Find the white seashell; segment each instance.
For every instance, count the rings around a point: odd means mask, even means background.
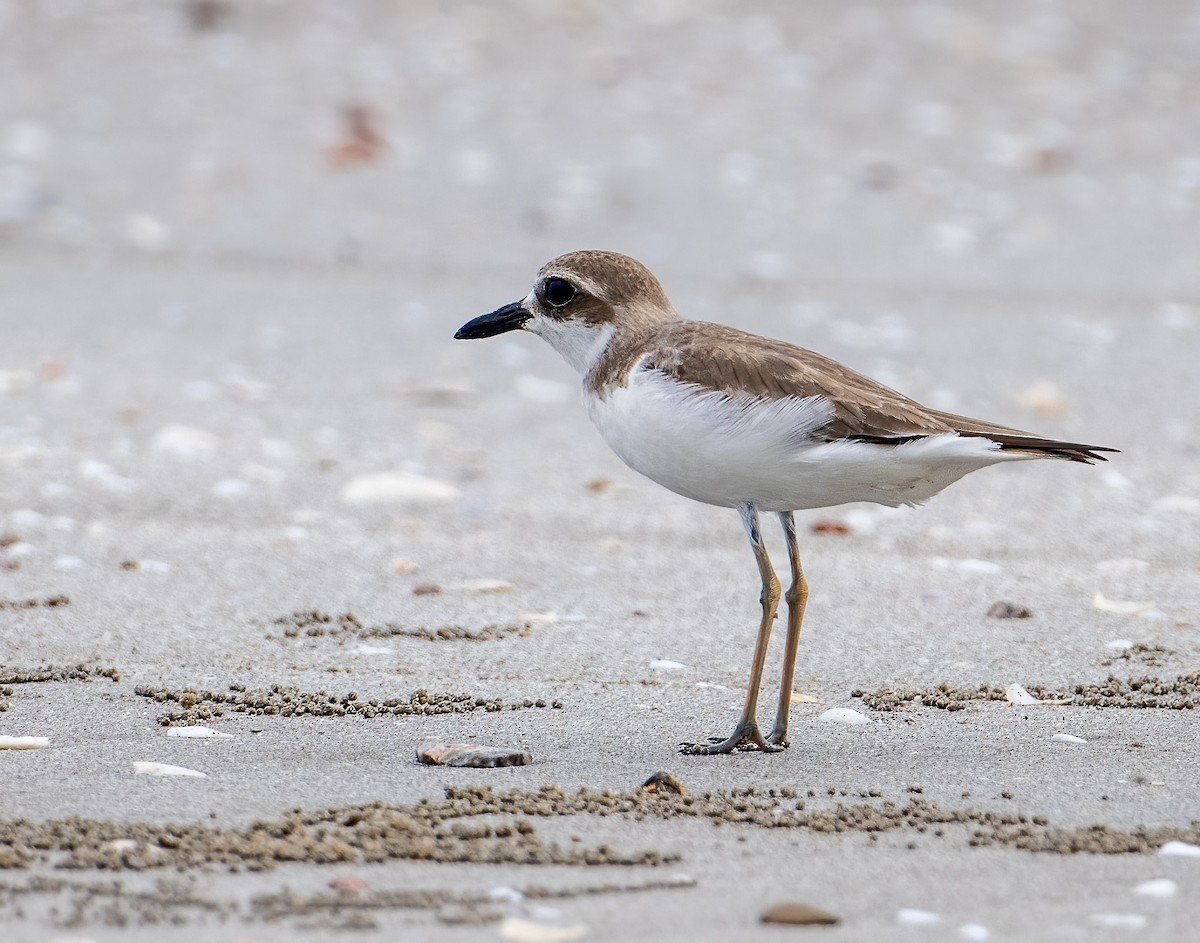
[[[1059,742],[1075,744],[1085,744],[1088,742],[1086,739],[1073,735],[1063,733],[1059,733],[1052,736],[1052,740]]]
[[[54,562],[54,568],[61,570],[68,570],[81,568],[85,563],[80,557],[73,555],[59,555]]]
[[[865,725],[870,723],[869,719],[863,714],[855,710],[847,708],[831,708],[819,715],[817,719],[821,721],[838,723],[850,725]]]
[[[942,918],[938,913],[912,908],[902,908],[896,912],[896,922],[912,926],[928,926],[939,924]]]
[[[1022,685],[1015,683],[1006,688],[1006,697],[1009,703],[1014,706],[1027,706],[1039,704],[1041,702],[1036,698]]]
[[[165,562],[153,560],[142,560],[137,562],[139,570],[146,573],[163,574],[170,572],[172,566]]]
[[[1144,896],[1160,898],[1165,898],[1173,896],[1177,893],[1178,889],[1176,882],[1166,878],[1146,880],[1134,887],[1134,893]]]
[[[523,613],[517,617],[517,621],[529,627],[538,626],[543,626],[556,624],[559,620],[558,614],[551,612],[544,613]]]
[[[982,941],[987,940],[990,936],[990,932],[984,925],[972,923],[970,924],[965,924],[959,927],[959,935],[965,939],[975,941]]]
[[[1159,850],[1158,855],[1163,856],[1200,857],[1200,845],[1176,840],[1166,842]]]
[[[205,430],[181,424],[168,424],[159,430],[151,441],[151,448],[155,451],[175,457],[188,459],[208,457],[216,451],[220,443],[217,436]]]
[[[524,894],[517,889],[507,886],[497,886],[488,891],[488,897],[492,900],[505,903],[521,903],[524,899]]]
[[[704,681],[695,682],[695,687],[698,689],[705,689],[725,691],[731,690],[728,687],[720,684]]]
[[[656,659],[649,664],[650,670],[667,671],[683,671],[690,670],[690,666],[676,661],[661,659]]]
[[[23,558],[31,556],[36,552],[36,548],[30,543],[23,541],[19,541],[4,548],[5,555],[12,559]]]
[[[344,487],[341,497],[343,501],[353,504],[386,503],[409,504],[444,503],[455,499],[459,494],[458,489],[447,483],[426,477],[405,472],[395,471],[374,473],[357,476]]]
[[[1140,602],[1116,600],[1111,600],[1105,597],[1100,591],[1093,596],[1093,607],[1100,611],[1121,615],[1136,615],[1154,610],[1156,604],[1152,602]]]
[[[501,923],[499,929],[500,935],[513,943],[565,943],[581,939],[586,935],[587,929],[584,925],[558,926],[538,923],[514,917],[507,917]]]
[[[39,749],[48,746],[50,741],[48,737],[0,735],[0,749],[23,750]]]
[[[1145,928],[1148,924],[1148,918],[1141,914],[1115,913],[1101,913],[1088,916],[1089,922],[1100,927],[1116,929],[1139,930]]]
[[[22,529],[35,528],[41,526],[43,519],[43,515],[35,510],[29,509],[17,509],[12,512],[10,519],[13,526]]]
[[[478,579],[455,584],[450,587],[455,590],[472,594],[490,594],[507,593],[513,591],[513,585],[507,581],[496,579]]]
[[[115,839],[106,843],[106,847],[112,850],[120,852],[136,850],[139,845],[138,840],[125,838],[127,839]]]
[[[224,739],[233,738],[230,734],[219,732],[202,724],[168,728],[167,737],[198,739]]]
[[[1111,640],[1105,644],[1105,649],[1118,652],[1132,649],[1135,643],[1131,640],[1122,638]]]
[[[132,765],[134,773],[138,775],[161,776],[177,776],[207,778],[207,774],[188,768],[150,761],[134,761]]]

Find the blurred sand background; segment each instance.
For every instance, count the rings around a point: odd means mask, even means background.
[[[1183,940],[1200,919],[1200,860],[1156,854],[1169,838],[1200,842],[1195,672],[1200,666],[1200,6],[1196,3],[608,3],[0,2],[0,602],[0,735],[49,736],[49,748],[0,754],[0,938],[18,940],[568,939],[582,926],[590,939]],[[741,700],[756,626],[757,576],[735,514],[678,499],[622,467],[585,420],[572,372],[534,337],[452,342],[463,320],[523,295],[542,262],[575,248],[613,248],[646,261],[684,315],[734,324],[822,351],[937,407],[1124,450],[1106,467],[1041,463],[982,472],[917,510],[838,509],[801,516],[810,601],[795,690],[791,750],[778,756],[679,757],[678,742],[728,731]],[[468,835],[449,817],[429,847],[379,863],[301,861],[234,875],[215,850],[236,829],[302,810],[440,800],[446,786],[523,790],[510,811],[473,819],[505,834]],[[186,706],[145,696],[151,690],[228,692],[230,685],[407,702],[416,689],[504,700],[501,711],[264,716],[234,710],[204,720],[231,740],[170,740],[158,717]],[[630,792],[657,769],[673,772],[692,796],[752,788],[752,800],[715,796],[728,825],[673,814],[606,816],[533,795],[542,785]],[[1099,685],[1110,676],[1160,678],[1166,710],[1116,684],[1111,706],[1009,706],[1001,699],[939,710],[937,687]],[[533,766],[495,770],[419,767],[413,753],[420,735],[528,749]],[[782,901],[807,901],[842,918],[833,928],[760,928],[760,914]],[[137,830],[175,822],[211,826],[185,866]],[[864,809],[916,800],[965,819],[935,827],[923,805],[873,833]],[[879,712],[851,691],[930,691],[930,702]],[[134,776],[133,761],[167,762],[207,773],[207,779]],[[531,847],[505,829],[531,823],[546,864],[515,864]],[[827,707],[861,710],[865,726],[820,722]],[[999,599],[1031,608],[1029,620],[987,617]],[[326,632],[288,617],[314,608],[335,618]],[[796,796],[839,829],[793,819]],[[812,533],[817,521],[844,523],[847,533]],[[668,863],[617,863],[651,850]],[[79,815],[111,826],[48,825]],[[551,844],[603,863],[569,863]],[[993,816],[1026,817],[992,834]]]

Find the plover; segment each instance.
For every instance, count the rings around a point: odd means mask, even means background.
[[[543,265],[528,296],[467,322],[454,334],[457,339],[484,338],[520,329],[542,336],[581,375],[587,412],[607,443],[628,466],[676,493],[712,505],[738,509],[762,578],[761,618],[743,711],[731,735],[702,744],[684,744],[684,752],[711,754],[750,749],[773,751],[785,748],[795,663],[808,590],[801,564],[793,512],[859,501],[894,506],[920,504],[968,473],[999,462],[1047,457],[1091,464],[1115,449],[1043,438],[1008,427],[930,409],[816,352],[718,324],[684,319],[674,309],[657,279],[637,260],[609,251],[576,251]],[[761,534],[759,512],[776,513],[783,526],[791,574],[784,656],[776,719],[765,737],[757,724],[757,703],[770,634],[780,600],[780,588]]]

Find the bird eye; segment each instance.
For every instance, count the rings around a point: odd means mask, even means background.
[[[545,303],[554,308],[562,308],[568,305],[576,295],[576,289],[567,281],[561,278],[551,278],[546,281],[542,289],[542,298]]]

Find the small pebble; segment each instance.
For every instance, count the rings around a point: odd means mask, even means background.
[[[975,941],[984,941],[990,938],[990,932],[985,926],[975,923],[960,925],[959,934],[964,939]]]
[[[806,903],[788,903],[776,904],[763,913],[760,922],[768,924],[801,925],[836,925],[840,922],[840,918],[822,909]]]
[[[988,617],[1002,619],[1027,619],[1033,616],[1032,610],[1025,606],[1003,601],[997,601],[991,605],[986,614]]]
[[[686,795],[685,790],[680,781],[669,772],[659,771],[652,775],[639,787],[639,791],[680,795]]]

